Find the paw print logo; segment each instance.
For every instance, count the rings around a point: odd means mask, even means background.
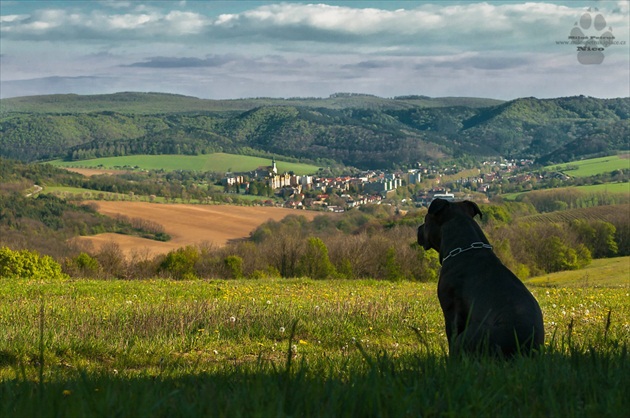
[[[612,27],[607,28],[607,23],[604,16],[595,9],[589,8],[580,18],[579,22],[576,22],[570,33],[569,38],[572,44],[577,45],[577,58],[580,63],[586,65],[600,64],[605,60],[604,52],[606,48],[613,44],[614,37],[612,33]]]

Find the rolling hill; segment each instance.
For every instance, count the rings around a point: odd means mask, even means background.
[[[183,96],[153,93],[120,93],[112,95],[92,96],[62,95],[4,99],[0,103],[0,156],[27,161],[37,161],[64,158],[68,160],[139,154],[177,154],[194,155],[216,152],[249,154],[270,153],[315,162],[324,159],[360,168],[386,168],[461,157],[483,158],[496,156],[539,159],[548,163],[557,163],[588,155],[600,155],[628,149],[628,121],[630,110],[630,98],[602,99],[581,96],[553,99],[524,98],[507,102],[472,98],[430,98],[422,96],[407,96],[389,99],[366,95],[338,94],[325,99],[307,98],[280,99],[206,100]]]
[[[462,106],[476,108],[491,106],[504,103],[500,100],[480,98],[454,97],[433,98],[415,95],[395,97],[391,99],[362,94],[336,93],[327,98],[262,98],[219,100],[212,100],[173,94],[155,93],[122,92],[113,94],[93,95],[59,94],[54,95],[30,96],[1,99],[0,115],[6,113],[32,113],[49,114],[88,113],[110,111],[121,113],[144,114],[186,113],[193,112],[242,112],[259,107],[272,106],[288,106],[335,109],[355,108],[372,109],[400,109],[420,107],[449,107]]]

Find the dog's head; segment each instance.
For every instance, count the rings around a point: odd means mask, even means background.
[[[463,214],[474,218],[477,214],[482,218],[482,214],[476,203],[470,201],[454,202],[450,202],[446,200],[437,198],[431,204],[425,217],[425,222],[418,229],[418,244],[423,246],[425,250],[432,248],[439,252],[441,244],[441,226],[450,219],[459,214]]]

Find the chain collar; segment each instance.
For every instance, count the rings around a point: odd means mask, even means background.
[[[457,256],[458,255],[463,252],[465,252],[474,249],[488,249],[492,250],[493,247],[491,245],[481,242],[475,242],[470,245],[470,247],[464,249],[460,248],[456,248],[450,251],[447,256],[442,259],[442,263],[448,259],[448,258]]]

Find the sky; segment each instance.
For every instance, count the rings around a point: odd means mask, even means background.
[[[0,98],[58,93],[97,94],[131,91],[174,93],[208,99],[230,99],[254,97],[325,97],[338,92],[373,94],[384,98],[407,95],[482,97],[509,100],[521,97],[548,98],[581,95],[603,98],[630,97],[630,61],[629,19],[630,1],[360,1],[202,1],[0,1]],[[569,37],[577,34],[593,39],[592,44],[571,44]],[[600,41],[603,34],[614,35],[614,43]]]

